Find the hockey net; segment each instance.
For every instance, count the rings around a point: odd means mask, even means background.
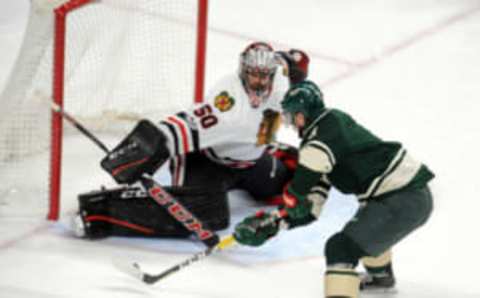
[[[82,177],[63,177],[62,172],[62,141],[77,132],[67,126],[63,127],[61,117],[51,112],[49,101],[55,101],[88,128],[97,133],[124,135],[138,119],[145,117],[157,122],[164,116],[187,106],[202,97],[206,31],[206,0],[181,0],[169,1],[147,0],[33,0],[31,4],[30,17],[21,50],[5,88],[0,98],[2,113],[0,120],[0,213],[21,211],[21,215],[27,213],[47,215],[49,219],[58,219],[60,198],[68,191],[61,187],[61,181],[68,179],[82,180]]]

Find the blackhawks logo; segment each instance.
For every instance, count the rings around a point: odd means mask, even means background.
[[[233,106],[235,102],[234,98],[230,96],[229,95],[227,91],[222,91],[220,94],[215,97],[215,99],[214,104],[216,108],[222,112],[225,112],[231,109]]]

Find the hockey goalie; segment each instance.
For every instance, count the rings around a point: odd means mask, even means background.
[[[274,50],[268,43],[254,42],[246,47],[240,55],[238,71],[219,80],[210,91],[202,103],[153,123],[144,119],[101,161],[101,165],[121,186],[115,189],[104,189],[79,195],[79,212],[75,219],[77,236],[89,238],[100,238],[112,235],[159,237],[188,237],[190,233],[146,194],[145,190],[137,182],[144,173],[152,175],[168,161],[173,185],[165,189],[170,193],[212,230],[220,230],[228,227],[230,219],[227,192],[233,189],[245,190],[254,200],[268,204],[279,204],[284,186],[292,179],[292,173],[296,166],[297,152],[293,147],[274,143],[275,134],[280,124],[280,103],[290,84],[304,80],[307,76],[309,59],[303,51],[293,49],[287,52]]]

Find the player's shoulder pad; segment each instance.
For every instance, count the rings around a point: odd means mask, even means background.
[[[316,172],[327,173],[331,172],[336,162],[335,157],[333,153],[329,147],[324,143],[320,141],[316,140],[310,140],[301,147],[299,154],[299,163],[303,166]]]

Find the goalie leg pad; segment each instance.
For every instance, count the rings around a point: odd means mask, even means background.
[[[82,194],[78,196],[80,209],[79,213],[85,224],[85,233],[87,238],[96,239],[111,236],[171,237],[188,237],[191,233],[187,230],[165,210],[149,197],[141,187],[126,187],[107,190],[94,191]],[[165,190],[177,199],[204,224],[214,231],[228,228],[230,216],[226,192],[222,189],[215,190],[196,187],[165,187]]]

